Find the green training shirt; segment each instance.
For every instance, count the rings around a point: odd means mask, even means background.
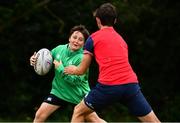
[[[55,75],[52,82],[52,88],[50,93],[53,94],[61,99],[71,103],[78,104],[89,91],[90,89],[88,81],[88,73],[85,74],[80,76],[78,75],[67,75],[63,73],[64,69],[64,67],[71,65],[73,65],[78,66],[80,63],[82,59],[83,55],[83,50],[82,48],[77,51],[73,52],[69,50],[68,44],[64,44],[66,45],[60,45],[53,49],[51,51],[53,58],[54,59],[58,61],[62,60],[62,65],[61,65],[57,68],[55,68]]]

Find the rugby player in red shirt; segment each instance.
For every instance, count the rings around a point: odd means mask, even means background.
[[[95,11],[94,15],[96,19],[97,25],[100,29],[94,33],[88,38],[84,47],[84,55],[83,59],[81,63],[78,67],[74,66],[70,66],[65,68],[64,73],[67,74],[71,74],[80,75],[84,73],[88,68],[90,64],[93,56],[95,58],[99,66],[99,75],[97,84],[80,103],[75,107],[72,119],[72,122],[82,122],[85,120],[85,116],[94,111],[98,111],[103,109],[103,108],[118,102],[125,105],[133,115],[137,116],[138,119],[143,122],[160,122],[153,111],[151,107],[143,95],[139,86],[137,77],[130,64],[128,58],[128,47],[126,43],[122,37],[114,30],[113,26],[116,21],[117,15],[115,7],[109,3],[104,3]]]

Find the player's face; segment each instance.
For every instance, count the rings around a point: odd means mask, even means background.
[[[84,39],[85,41],[84,37],[82,33],[78,31],[74,31],[76,32],[73,32],[69,39],[69,46],[72,51],[74,51],[78,50],[83,47],[84,43]]]

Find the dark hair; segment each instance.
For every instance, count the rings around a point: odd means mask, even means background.
[[[94,16],[99,18],[101,21],[101,23],[102,25],[113,26],[117,17],[117,14],[115,6],[114,6],[110,3],[106,3],[102,4],[99,8],[98,7],[94,13]]]
[[[85,26],[83,25],[77,25],[73,27],[70,31],[70,36],[74,33],[72,32],[78,31],[82,33],[84,37],[84,38],[86,42],[87,37],[88,39],[89,33]]]

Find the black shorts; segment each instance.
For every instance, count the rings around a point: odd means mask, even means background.
[[[45,102],[53,105],[62,106],[63,107],[68,105],[69,104],[73,105],[74,106],[76,105],[74,104],[73,104],[64,100],[63,100],[52,94],[50,94],[46,97],[45,98],[43,102]]]
[[[111,86],[105,85],[98,83],[86,96],[84,99],[85,104],[90,108],[93,110],[98,111],[99,111],[110,105],[112,105],[117,102],[121,102],[120,103],[125,105],[133,115],[138,116],[144,116],[151,112],[152,108],[151,107],[146,100],[141,91],[138,83],[127,84],[121,85],[117,85]]]

